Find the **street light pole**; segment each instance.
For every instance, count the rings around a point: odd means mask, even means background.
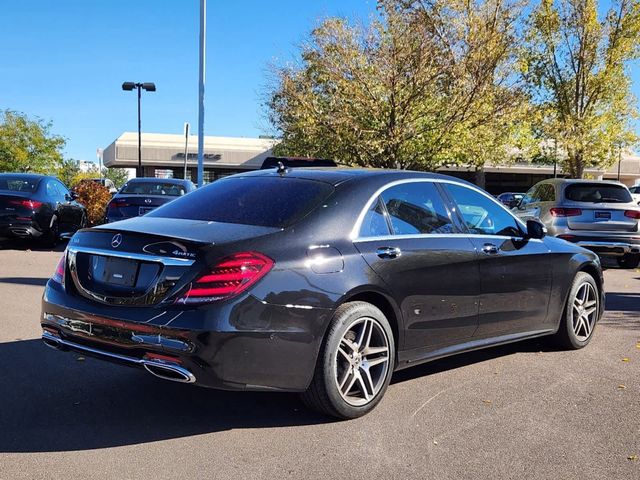
[[[137,86],[137,102],[138,124],[138,170],[137,177],[143,177],[144,175],[142,166],[141,153],[141,86]]]
[[[204,145],[204,105],[205,83],[205,58],[206,36],[206,0],[200,0],[200,26],[199,49],[199,91],[198,130],[198,157],[197,180],[197,186],[202,187],[204,180],[204,159],[203,155]]]
[[[139,83],[131,82],[124,82],[122,85],[122,89],[126,91],[132,91],[134,88],[137,89],[137,102],[138,124],[138,160],[137,177],[144,177],[143,172],[141,154],[141,93],[142,89],[151,92],[155,92],[156,88],[155,84],[150,82]]]

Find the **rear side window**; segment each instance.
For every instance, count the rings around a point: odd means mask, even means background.
[[[619,185],[611,184],[589,183],[577,183],[568,185],[565,189],[565,198],[570,201],[593,203],[627,203],[632,202],[632,198],[627,188]]]
[[[398,235],[451,233],[455,230],[441,197],[434,184],[427,182],[416,182],[397,185],[384,191],[381,196],[389,216],[394,234]]]
[[[129,181],[123,188],[120,193],[125,194],[154,195],[181,196],[185,194],[185,187],[179,184],[167,182],[143,182]]]
[[[383,204],[382,205],[381,200],[379,197],[373,204],[364,217],[360,231],[360,237],[366,237],[385,236],[390,235],[390,232]]]
[[[35,192],[39,183],[40,179],[36,179],[25,177],[15,177],[17,176],[6,177],[0,176],[0,190],[4,190],[24,192]]]
[[[231,178],[219,180],[154,210],[145,216],[150,217],[176,218],[282,228],[292,224],[306,215],[321,204],[334,190],[332,185],[321,182],[293,178],[255,177]]]

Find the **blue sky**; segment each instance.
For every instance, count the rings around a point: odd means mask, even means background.
[[[0,109],[8,108],[53,121],[54,131],[68,138],[65,156],[95,161],[97,147],[105,147],[124,131],[136,131],[136,101],[134,92],[123,92],[120,86],[123,81],[154,81],[159,89],[154,93],[143,93],[142,105],[143,132],[181,133],[184,121],[190,121],[194,133],[197,125],[198,25],[199,0],[55,0],[21,0],[3,3],[0,27]],[[239,1],[209,0],[207,20],[206,120],[205,135],[256,136],[265,132],[260,102],[270,63],[281,63],[295,56],[296,47],[322,18],[336,15],[365,20],[375,11],[375,0],[303,0]],[[633,69],[635,95],[640,97],[640,68]]]

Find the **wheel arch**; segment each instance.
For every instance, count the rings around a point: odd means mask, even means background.
[[[390,323],[394,337],[396,356],[397,356],[403,341],[402,315],[394,300],[388,295],[372,287],[373,288],[365,288],[350,292],[343,297],[338,304],[339,305],[349,302],[356,301],[363,301],[371,304],[380,309]]]

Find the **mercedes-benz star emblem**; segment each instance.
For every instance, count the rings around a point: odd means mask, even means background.
[[[113,248],[117,248],[121,245],[122,241],[122,234],[118,233],[119,234],[114,235],[111,241],[111,245]]]

